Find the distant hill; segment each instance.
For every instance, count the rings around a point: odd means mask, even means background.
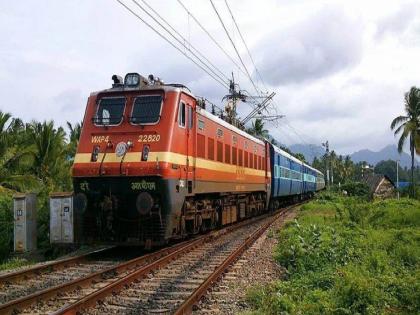
[[[356,163],[358,162],[365,161],[372,165],[376,165],[377,163],[383,160],[395,160],[399,159],[401,167],[411,167],[411,159],[410,155],[404,152],[400,155],[398,152],[396,145],[389,145],[378,151],[372,151],[368,149],[364,149],[356,152],[350,155],[352,161]],[[310,144],[295,144],[289,146],[290,150],[295,153],[302,153],[305,157],[306,160],[310,163],[312,163],[314,157],[320,157],[325,154],[325,150],[322,146]],[[420,167],[420,162],[416,160],[416,165]]]
[[[377,152],[366,149],[358,151],[350,155],[352,160],[355,162],[365,161],[372,165],[376,165],[379,162],[383,160],[395,160],[399,159],[401,167],[411,167],[411,159],[410,155],[404,152],[400,155],[398,152],[396,145],[389,145]],[[420,165],[417,159],[415,162],[416,165]]]

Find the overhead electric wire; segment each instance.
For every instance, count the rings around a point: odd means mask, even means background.
[[[246,76],[247,76],[247,74],[235,60],[230,55],[222,46],[210,33],[200,22],[191,12],[184,4],[181,0],[177,0],[178,2],[181,6],[194,21],[206,34],[213,42],[227,57],[238,69],[240,71]]]
[[[187,54],[180,48],[172,42],[164,35],[160,32],[154,27],[135,12],[123,2],[120,0],[115,0],[119,3],[127,10],[136,17],[147,26],[178,51],[191,61],[202,70],[205,72],[212,78],[226,89],[229,89],[229,86],[222,80],[221,80],[213,75],[205,68]]]
[[[256,65],[246,42],[239,27],[233,14],[227,1],[228,0],[225,0],[225,3],[228,10],[231,16],[235,26],[246,49],[251,61],[258,76],[265,89],[267,90],[267,87],[266,87],[263,79]]]
[[[234,49],[240,61],[246,72],[249,79],[252,84],[258,95],[260,95],[260,92],[253,80],[239,52],[227,29],[215,5],[214,4],[213,0],[209,0],[222,26]]]
[[[144,0],[139,0],[142,2],[161,20],[174,32],[185,42],[189,45],[188,50],[190,50],[190,47],[202,58],[210,64],[215,70],[219,72],[219,74],[225,78],[225,80],[229,81],[229,78],[216,66],[205,56],[197,49],[193,46],[189,40],[188,40],[181,34],[164,18],[155,10],[153,8],[148,2]],[[144,12],[150,16],[152,16],[150,14],[145,11],[145,9],[140,6],[137,2],[133,0]],[[183,46],[187,48],[185,45]]]
[[[132,0],[132,2],[136,5],[151,18],[162,28],[174,39],[179,43],[186,49],[188,49],[187,45],[179,39],[167,28],[161,23],[141,5],[139,4],[137,0]],[[215,75],[221,80],[224,81],[224,79],[218,74],[209,66],[198,57],[195,53],[190,50],[189,50],[192,55],[197,59]],[[223,73],[223,76],[225,76],[227,80],[226,84],[228,84],[229,80]],[[192,46],[191,43],[190,46]]]

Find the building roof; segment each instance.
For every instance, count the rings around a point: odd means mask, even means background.
[[[366,174],[363,176],[361,181],[367,184],[371,192],[376,192],[378,188],[382,183],[385,180],[383,179],[387,179],[395,188],[395,185],[391,179],[387,176],[386,175],[369,173],[370,174]]]

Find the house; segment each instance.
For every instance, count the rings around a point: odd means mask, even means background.
[[[369,173],[370,174],[365,174],[362,178],[361,182],[366,183],[369,188],[371,194],[373,198],[383,199],[392,198],[396,196],[396,189],[395,184],[391,181],[389,177],[385,175]]]

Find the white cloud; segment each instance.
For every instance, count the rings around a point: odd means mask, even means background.
[[[355,65],[360,61],[362,54],[362,20],[349,17],[343,9],[335,6],[325,6],[307,19],[287,29],[277,29],[266,37],[263,41],[259,43],[257,53],[260,71],[270,84],[274,86],[292,83],[300,83],[321,78]]]
[[[230,4],[259,68],[270,90],[277,91],[276,102],[279,112],[287,115],[288,122],[296,131],[281,121],[279,126],[269,125],[273,133],[287,144],[302,142],[319,143],[328,139],[338,152],[346,153],[363,148],[379,149],[386,144],[396,143],[388,123],[403,110],[403,94],[413,85],[418,85],[420,45],[420,11],[415,1],[347,1],[343,0],[311,1],[266,0],[263,4],[252,0],[236,1],[230,0]],[[208,76],[122,8],[116,1],[82,1],[29,0],[22,2],[0,2],[0,94],[1,98],[0,109],[27,120],[53,120],[62,125],[67,121],[76,122],[82,120],[87,98],[90,92],[110,87],[112,75],[136,71],[145,75],[152,73],[162,77],[165,82],[183,83],[190,87],[193,94],[207,97],[218,104],[226,92]],[[243,89],[252,90],[249,82],[199,28],[177,3],[160,0],[149,2],[229,77],[232,71]],[[235,54],[208,2],[183,0],[200,21],[235,59]],[[215,1],[231,33],[235,29],[222,1]],[[254,69],[235,31],[233,38],[250,70]],[[244,115],[249,109],[245,104],[239,111]]]

